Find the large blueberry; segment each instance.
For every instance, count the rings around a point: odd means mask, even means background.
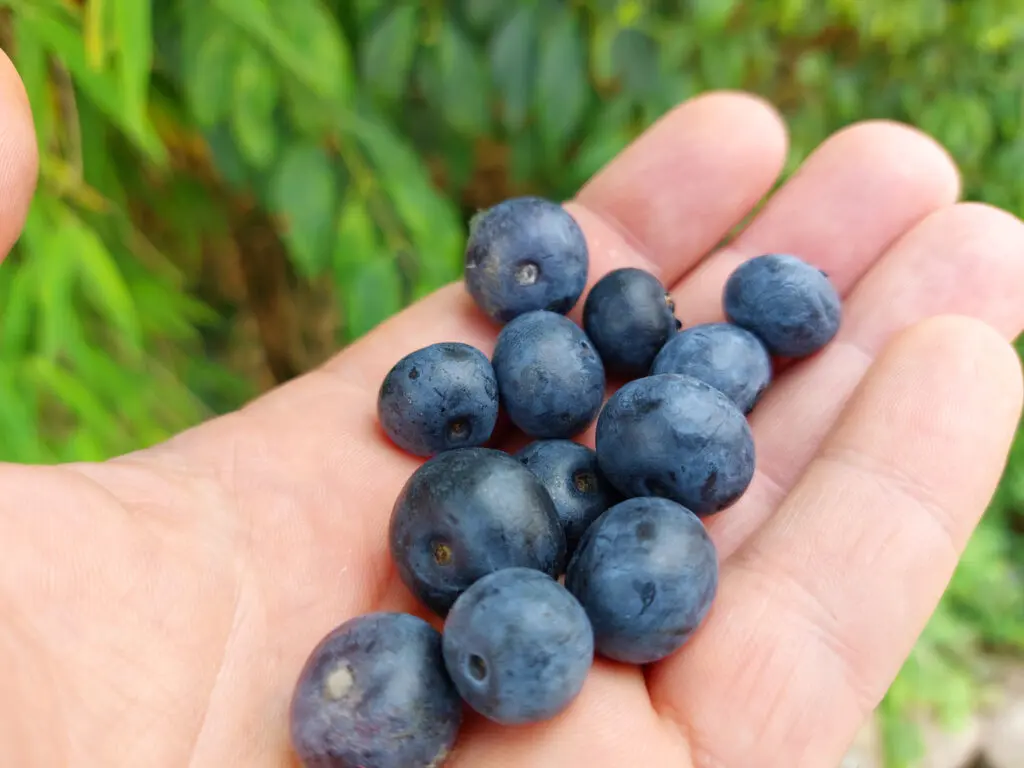
[[[588,617],[577,599],[552,578],[537,571],[515,568],[498,571],[480,579],[461,595],[448,614],[443,637],[443,656],[450,675],[463,700],[476,711],[499,724],[514,725],[536,722],[552,718],[566,708],[580,692],[593,661],[594,638]]]
[[[835,288],[825,273],[800,259],[789,254],[767,254],[752,259],[740,265],[726,281],[723,299],[724,312],[730,321],[749,330],[760,338],[772,354],[785,357],[803,357],[815,353],[832,340],[838,331],[841,319],[841,300]]]
[[[395,502],[390,523],[389,536],[390,551],[399,576],[419,600],[443,617],[460,594],[483,575],[500,569],[520,566],[558,576],[565,563],[565,538],[551,498],[539,480],[517,460],[504,452],[483,448],[467,448],[443,453],[427,461],[410,477]]]
[[[612,396],[597,421],[596,448],[600,466],[606,478],[626,496],[657,496],[673,499],[703,517],[732,505],[747,488],[754,474],[755,454],[751,430],[744,415],[729,398],[709,385],[692,377],[672,374],[660,374],[629,382]]]
[[[566,317],[548,311],[538,311],[521,315],[506,325],[500,332],[493,356],[493,365],[497,380],[501,402],[513,423],[528,435],[537,438],[568,438],[584,430],[599,412],[604,395],[605,375],[599,355],[582,329]]]
[[[290,731],[293,747],[305,768],[432,768],[441,765],[455,741],[462,719],[462,702],[444,666],[441,635],[425,621],[411,615],[396,613],[373,613],[348,620],[326,636],[311,653],[300,674],[290,706]]]
[[[611,659],[635,665],[661,660],[681,647],[706,616],[718,587],[718,562],[716,550],[700,520],[689,510],[672,501],[660,498],[632,498],[609,509],[589,528],[567,570],[565,585],[584,606],[593,628],[597,653]]]
[[[772,363],[770,355],[759,339],[747,330],[729,323],[708,323],[691,327],[677,334],[666,343],[655,359],[651,373],[656,375],[670,373],[688,375],[703,381],[727,395],[745,413],[749,413],[767,388],[772,378]]]
[[[464,271],[466,288],[478,306],[494,320],[503,324],[526,312],[543,309],[564,314],[573,308],[585,288],[588,271],[588,248],[582,231],[572,216],[556,203],[537,197],[519,197],[504,201],[477,215],[472,222],[466,248]]]
[[[385,432],[399,447],[415,455],[430,456],[450,449],[482,445],[490,438],[496,422],[499,408],[497,383],[490,361],[480,350],[463,343],[437,343],[418,350],[402,358],[385,377],[378,395],[378,417]]]
[[[674,315],[675,306],[662,283],[652,273],[636,268],[622,268],[613,271],[601,278],[590,291],[584,304],[583,327],[597,349],[608,371],[630,376],[647,374],[658,351],[681,325]]]
[[[549,492],[566,535],[568,557],[572,553],[587,527],[606,509],[622,499],[600,471],[596,452],[571,440],[536,440],[514,454],[541,482]]]

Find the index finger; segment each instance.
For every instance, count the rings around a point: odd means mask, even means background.
[[[12,62],[4,52],[0,50],[0,261],[4,258],[20,234],[37,181],[38,159],[33,120],[28,98],[20,78]]]

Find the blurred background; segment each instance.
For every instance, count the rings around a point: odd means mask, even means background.
[[[23,236],[0,276],[0,459],[21,462],[95,460],[149,445],[306,370],[408,303],[459,276],[467,220],[475,211],[511,195],[533,193],[563,199],[667,109],[704,89],[745,88],[771,99],[788,118],[793,145],[788,174],[825,135],[855,120],[880,116],[913,122],[934,136],[954,154],[965,174],[966,195],[1024,214],[1024,5],[1017,0],[572,0],[432,0],[0,0],[0,46],[15,59],[32,100],[41,152],[41,184]],[[881,747],[888,767],[918,765],[930,723],[960,734],[991,698],[1003,659],[1024,656],[1024,447],[1022,442],[1011,459],[1000,491],[927,631],[878,712]]]

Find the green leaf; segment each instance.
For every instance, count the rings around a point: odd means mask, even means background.
[[[585,69],[586,58],[579,24],[570,11],[562,10],[542,30],[538,65],[536,105],[540,141],[547,157],[552,160],[558,158],[582,119],[590,91]]]
[[[397,100],[404,92],[418,44],[417,37],[418,10],[415,6],[402,4],[395,7],[371,30],[362,45],[361,60],[363,77],[372,92],[388,100]]]
[[[377,229],[367,208],[365,199],[353,191],[342,205],[338,220],[332,262],[335,278],[338,285],[342,287],[354,281],[360,270],[361,266],[377,258],[387,257],[380,245]]]
[[[505,0],[463,0],[464,13],[469,23],[479,31],[487,29],[494,25],[508,9],[510,4]]]
[[[532,5],[521,4],[512,16],[505,22],[491,39],[490,54],[492,78],[502,99],[502,111],[505,128],[512,133],[522,129],[526,121],[533,92],[533,84],[536,65],[536,11]]]
[[[289,75],[297,79],[320,98],[335,104],[342,104],[348,101],[353,91],[353,78],[351,57],[347,42],[341,35],[336,22],[318,0],[291,0],[285,3],[262,0],[211,0],[216,8],[228,19],[262,45],[270,56],[286,69]]]
[[[473,135],[484,132],[489,122],[488,107],[488,84],[484,69],[477,60],[473,46],[454,22],[449,18],[442,27],[438,50],[442,83],[443,113],[447,121],[455,130],[465,134]]]
[[[64,235],[74,247],[70,251],[76,255],[77,274],[81,281],[84,293],[99,315],[120,332],[119,342],[129,351],[139,352],[142,348],[142,336],[138,314],[127,283],[107,247],[94,231],[73,215],[69,215],[62,224]]]
[[[308,277],[318,276],[330,262],[338,192],[331,159],[317,146],[297,144],[288,148],[282,158],[270,183],[270,199],[273,209],[283,221],[284,237],[294,261],[302,273]]]
[[[403,304],[401,279],[395,260],[388,258],[377,258],[364,264],[359,268],[351,282],[344,286],[344,307],[347,334],[350,340],[357,339],[400,310]]]
[[[261,53],[253,48],[242,49],[234,74],[231,124],[234,136],[244,157],[255,167],[262,169],[270,165],[275,155],[277,147],[276,127],[273,116],[279,94],[277,71]]]
[[[108,72],[95,70],[88,64],[85,53],[83,38],[78,30],[57,18],[36,11],[24,16],[23,20],[33,36],[37,40],[65,65],[84,95],[93,100],[97,106],[152,162],[161,165],[167,162],[167,152],[156,132],[148,122],[126,116],[119,82]]]
[[[236,69],[244,42],[229,28],[214,26],[203,35],[194,54],[185,64],[185,88],[191,109],[198,123],[204,127],[211,127],[228,114],[232,103],[232,90]]]
[[[120,90],[123,109],[127,120],[131,121],[140,132],[145,132],[149,125],[147,110],[149,84],[153,58],[151,0],[106,0],[112,4],[116,36],[115,48],[119,63]]]
[[[30,101],[36,132],[38,146],[49,147],[55,126],[54,103],[51,94],[47,56],[47,51],[31,26],[22,15],[13,15],[13,33],[17,43],[14,60]]]

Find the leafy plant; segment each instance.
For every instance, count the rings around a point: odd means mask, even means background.
[[[450,2],[393,0],[0,0],[0,45],[12,54],[32,101],[41,153],[41,186],[9,268],[0,270],[0,430],[0,459],[39,462],[98,459],[151,444],[307,369],[406,304],[458,276],[465,223],[476,210],[515,193],[566,197],[658,117],[686,97],[711,88],[745,88],[779,105],[790,125],[793,148],[787,174],[831,131],[872,116],[908,120],[930,132],[954,154],[964,171],[967,194],[1024,215],[1024,6],[1011,0],[842,0],[741,3],[734,0],[454,0]],[[883,706],[891,765],[910,764],[916,746],[903,727],[923,707],[953,714],[975,703],[973,660],[980,649],[1024,650],[1020,546],[1011,545],[1024,527],[1024,452],[1016,446],[999,494],[931,624]]]

